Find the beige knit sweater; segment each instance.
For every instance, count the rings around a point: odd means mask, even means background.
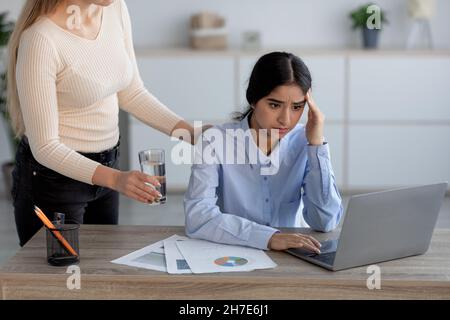
[[[16,75],[20,104],[24,120],[26,133],[35,159],[43,165],[73,179],[92,184],[92,177],[99,164],[83,156],[79,152],[99,152],[110,148],[117,144],[119,136],[118,120],[119,106],[145,123],[168,135],[181,118],[172,112],[146,90],[138,72],[133,46],[130,18],[125,2],[121,0],[116,0],[112,5],[103,8],[102,25],[96,40],[89,40],[78,36],[60,27],[47,17],[42,17],[22,34],[19,48]]]

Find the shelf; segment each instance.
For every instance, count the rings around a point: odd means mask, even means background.
[[[259,50],[243,50],[237,49],[215,50],[197,50],[189,48],[180,48],[136,48],[136,53],[137,57],[155,57],[162,56],[166,57],[187,56],[206,56],[210,57],[219,56],[260,56],[266,53],[274,51],[283,51],[292,52],[301,55],[335,56],[378,56],[382,57],[389,56],[450,56],[450,49],[446,50],[417,50],[395,49],[385,49],[369,50],[345,48],[340,49],[332,48],[328,49],[320,48],[303,48],[285,47],[263,48]]]

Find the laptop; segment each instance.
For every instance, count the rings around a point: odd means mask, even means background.
[[[297,257],[332,271],[336,271],[411,256],[423,254],[428,250],[439,212],[449,183],[440,183],[371,193],[367,194],[352,196],[349,201],[339,238],[322,242],[321,253],[317,254],[300,249],[288,249],[287,252]]]

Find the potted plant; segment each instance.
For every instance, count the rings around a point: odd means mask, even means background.
[[[0,111],[4,121],[4,126],[7,130],[6,134],[10,143],[10,146],[13,154],[15,154],[15,150],[18,142],[10,125],[7,109],[7,102],[6,95],[7,81],[5,68],[6,64],[6,47],[14,27],[14,23],[7,21],[7,12],[0,13],[0,63],[1,67],[0,72]],[[12,182],[11,174],[14,167],[14,161],[9,161],[6,163],[2,164],[2,169],[5,185],[7,191],[11,190]]]
[[[377,48],[378,44],[379,32],[381,31],[383,23],[388,23],[385,12],[379,7],[376,4],[370,3],[359,7],[351,12],[349,16],[353,23],[352,28],[355,29],[361,29],[362,33],[364,48],[369,49],[373,49]]]

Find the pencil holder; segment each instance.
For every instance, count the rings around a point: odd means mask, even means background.
[[[79,231],[80,225],[72,221],[68,220],[65,224],[57,224],[56,220],[53,224],[56,228],[52,229],[46,228],[47,258],[48,263],[53,266],[65,266],[79,263]]]

